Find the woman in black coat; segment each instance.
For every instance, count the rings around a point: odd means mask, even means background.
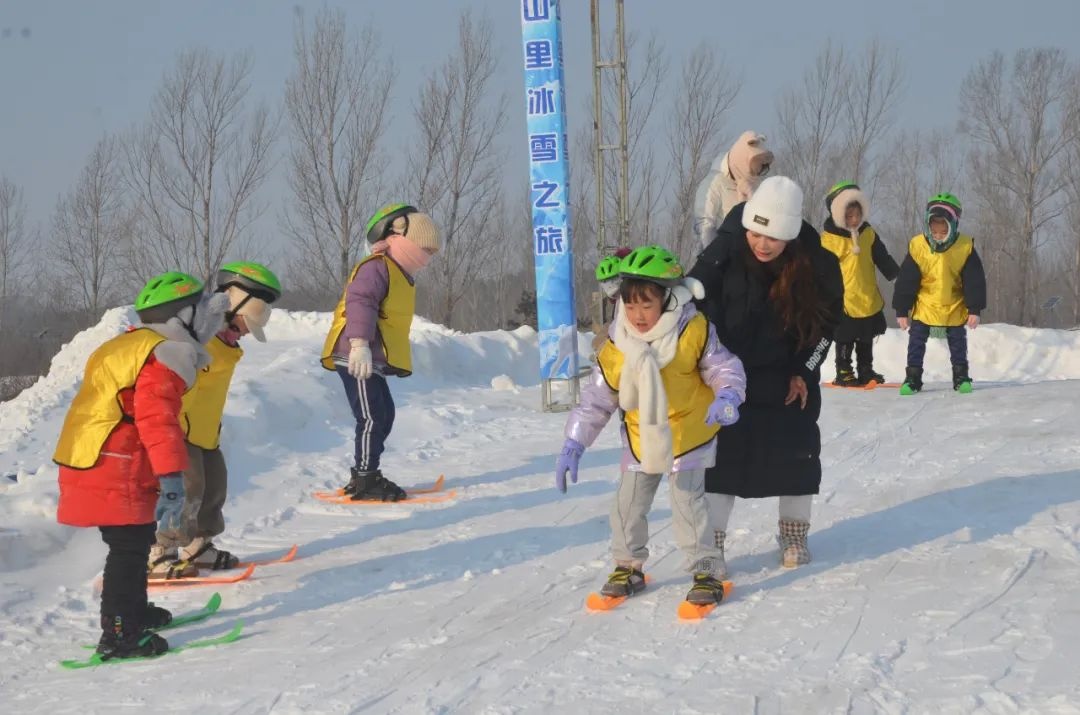
[[[801,218],[803,193],[787,176],[766,178],[748,202],[733,207],[689,274],[704,284],[707,298],[698,306],[715,326],[721,342],[742,360],[747,376],[747,396],[738,421],[718,434],[716,466],[707,471],[706,478],[710,515],[721,550],[735,498],[779,497],[779,536],[783,566],[794,567],[811,561],[807,545],[812,495],[818,493],[821,479],[819,418],[821,405],[820,367],[830,348],[833,331],[843,317],[843,283],[837,257],[822,248],[819,233]]]

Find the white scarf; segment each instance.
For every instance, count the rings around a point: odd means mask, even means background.
[[[659,372],[675,358],[679,339],[679,321],[683,307],[692,300],[691,290],[681,285],[671,289],[675,307],[661,314],[658,323],[646,333],[640,333],[627,322],[622,301],[618,302],[612,333],[615,345],[624,358],[618,389],[620,407],[626,411],[637,410],[639,417],[640,451],[639,460],[643,471],[650,474],[662,474],[670,472],[674,463],[672,434],[668,417],[668,401]]]

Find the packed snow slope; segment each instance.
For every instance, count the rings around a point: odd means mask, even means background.
[[[538,411],[536,334],[530,330],[462,335],[419,320],[414,332],[416,377],[392,382],[399,410],[383,471],[405,485],[421,485],[444,473],[457,498],[442,504],[363,507],[329,505],[311,498],[311,491],[342,485],[351,461],[353,425],[338,377],[316,364],[329,315],[275,312],[266,345],[248,342],[233,385],[223,431],[231,482],[221,546],[249,558],[275,556],[297,542],[297,561],[259,568],[248,582],[219,588],[225,603],[219,617],[166,634],[175,643],[219,633],[243,618],[246,636],[234,644],[97,669],[62,671],[56,661],[79,656],[98,637],[96,582],[106,553],[97,531],[56,525],[56,469],[49,456],[88,354],[134,316],[116,309],[58,354],[49,375],[0,410],[0,709],[5,713],[171,712],[302,713],[641,713],[1080,713],[1080,379],[1080,333],[986,325],[971,333],[972,395],[953,394],[944,344],[934,340],[927,359],[928,391],[903,399],[894,391],[825,391],[822,421],[824,477],[810,532],[814,563],[792,571],[778,566],[775,499],[738,502],[727,546],[734,596],[700,624],[678,623],[675,610],[690,584],[672,540],[668,499],[662,489],[652,513],[652,588],[611,613],[587,614],[582,603],[609,572],[607,515],[620,448],[614,422],[586,454],[580,481],[563,496],[553,488],[552,470],[565,416]],[[894,380],[902,375],[905,338],[893,330],[878,342],[878,367]],[[178,613],[203,603],[213,589],[190,586],[153,597]]]

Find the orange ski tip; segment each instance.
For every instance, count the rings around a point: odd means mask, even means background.
[[[588,593],[586,600],[586,607],[592,611],[606,611],[614,609],[626,600],[626,596],[613,597],[611,596],[605,596],[597,592]]]
[[[148,588],[167,588],[206,585],[215,585],[235,583],[250,578],[256,568],[255,564],[251,562],[243,572],[233,576],[209,576],[205,577],[201,576],[165,580],[161,579],[148,579]]]
[[[734,585],[732,581],[728,580],[723,582],[723,593],[725,600],[726,600],[733,590]]]
[[[699,605],[691,603],[687,601],[683,601],[679,603],[678,612],[678,616],[680,620],[693,621],[701,620],[715,609],[717,604],[713,603],[711,604]],[[727,589],[725,584],[725,594]]]

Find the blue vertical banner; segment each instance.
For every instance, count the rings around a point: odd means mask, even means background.
[[[575,307],[573,259],[569,207],[569,165],[563,80],[563,70],[559,0],[520,0],[522,13],[523,59],[525,81],[532,231],[535,265],[540,357],[540,376],[542,380],[574,378],[578,375],[576,311]]]

